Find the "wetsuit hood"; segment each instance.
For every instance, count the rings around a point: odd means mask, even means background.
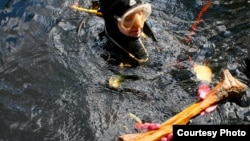
[[[105,16],[109,16],[113,17],[116,16],[120,16],[120,17],[125,13],[132,8],[133,8],[141,4],[142,4],[140,0],[100,0],[101,6],[101,10],[104,15]]]

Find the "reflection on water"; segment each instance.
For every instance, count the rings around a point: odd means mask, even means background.
[[[209,10],[203,15],[202,20],[198,27],[189,44],[184,44],[183,40],[190,34],[190,27],[195,20],[198,12],[207,1],[171,1],[157,0],[153,1],[153,12],[150,20],[159,40],[154,47],[151,40],[148,48],[151,58],[148,64],[134,68],[120,68],[107,64],[100,56],[103,50],[99,47],[104,43],[99,41],[98,35],[103,29],[103,20],[99,17],[75,11],[69,8],[71,4],[78,2],[86,7],[90,7],[91,1],[41,0],[24,1],[9,0],[0,4],[0,94],[0,140],[10,141],[15,140],[23,141],[30,140],[82,140],[87,141],[100,140],[115,140],[118,135],[135,132],[133,128],[134,121],[129,117],[129,113],[134,113],[143,119],[161,123],[180,111],[186,106],[196,100],[196,94],[195,90],[197,83],[190,69],[189,54],[198,60],[206,57],[210,60],[214,75],[214,85],[221,79],[221,70],[229,67],[236,76],[243,68],[241,61],[246,55],[247,42],[250,36],[250,4],[248,0],[222,1],[214,0]],[[246,124],[250,122],[249,105],[243,107],[233,102],[225,102],[214,112],[205,116],[199,116],[191,122],[199,124],[232,124],[239,123]],[[118,90],[110,89],[107,85],[108,78],[118,74],[135,76],[139,79],[129,79],[123,82]],[[82,29],[78,31],[79,24],[83,22]],[[160,52],[156,53],[158,48]]]

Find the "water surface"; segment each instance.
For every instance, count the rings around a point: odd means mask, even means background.
[[[150,54],[150,60],[147,64],[133,68],[122,68],[108,64],[101,56],[103,52],[101,47],[104,43],[98,36],[103,29],[104,23],[102,18],[70,9],[70,5],[76,2],[85,7],[91,7],[91,1],[81,0],[70,1],[66,0],[6,0],[0,3],[0,122],[0,140],[9,141],[44,141],[48,140],[83,141],[107,141],[116,140],[119,135],[136,132],[133,128],[134,120],[129,117],[129,113],[133,113],[147,121],[162,123],[196,100],[196,89],[198,83],[191,69],[190,56],[196,61],[208,58],[214,73],[213,82],[214,86],[222,78],[222,69],[229,68],[236,77],[243,69],[242,61],[246,56],[248,43],[250,35],[250,2],[246,0],[239,0],[225,1],[213,0],[213,3],[203,15],[195,33],[191,33],[191,26],[195,21],[199,12],[207,1],[157,0],[151,1],[153,12],[149,20],[155,32],[159,42],[155,43],[150,39],[146,45]],[[189,124],[250,124],[249,92],[244,102],[234,102],[228,101],[221,103],[215,111],[204,116],[198,116]],[[133,76],[137,79],[128,79],[122,83],[119,89],[115,90],[108,87],[107,82],[110,77],[119,74]],[[186,44],[184,41],[189,35],[193,35],[190,43]]]

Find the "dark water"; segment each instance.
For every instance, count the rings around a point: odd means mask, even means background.
[[[102,52],[100,46],[104,43],[99,40],[98,34],[103,30],[103,20],[99,17],[76,11],[69,8],[71,4],[78,2],[85,7],[91,7],[91,0],[85,0],[2,0],[0,6],[0,126],[0,141],[54,141],[58,140],[67,141],[107,141],[116,140],[119,135],[135,132],[133,128],[134,120],[129,117],[129,113],[134,113],[144,120],[161,123],[179,112],[197,99],[195,90],[198,84],[192,72],[188,56],[192,56],[198,60],[207,57],[210,61],[214,76],[213,80],[215,85],[221,78],[222,69],[229,68],[236,77],[243,70],[242,60],[246,57],[250,36],[250,0],[213,0],[213,4],[203,16],[190,43],[186,44],[182,41],[190,34],[190,29],[202,7],[208,2],[204,0],[151,0],[153,11],[150,21],[159,40],[155,45],[150,39],[147,46],[150,53],[150,63],[134,68],[120,68],[109,64],[99,56]],[[192,120],[192,124],[250,124],[250,100],[246,99],[243,103],[229,101],[221,103],[215,111],[204,116],[199,116]],[[139,79],[129,79],[123,82],[118,90],[110,89],[107,85],[108,78],[118,74],[122,74],[135,76]],[[78,28],[82,21],[82,28]]]

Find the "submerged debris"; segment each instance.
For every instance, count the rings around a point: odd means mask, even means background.
[[[210,67],[205,65],[194,64],[193,69],[193,70],[195,73],[198,81],[207,81],[209,83],[213,82],[212,81],[212,71]]]
[[[121,75],[113,75],[115,76],[111,76],[109,80],[109,87],[116,89],[119,88],[119,87],[122,81],[123,82],[125,79],[125,77]]]

